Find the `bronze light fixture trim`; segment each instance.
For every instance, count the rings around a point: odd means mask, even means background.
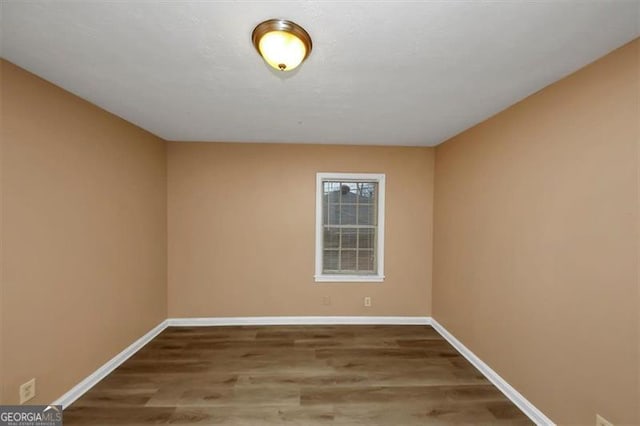
[[[270,19],[257,25],[253,31],[252,36],[252,42],[257,51],[270,66],[281,71],[288,71],[292,70],[301,64],[308,56],[312,49],[312,40],[308,33],[299,25],[291,21],[280,19]]]

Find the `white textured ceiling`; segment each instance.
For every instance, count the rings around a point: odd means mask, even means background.
[[[472,1],[177,1],[52,1],[2,0],[2,57],[166,139],[197,141],[333,143],[405,145],[436,145],[640,35],[640,0]],[[254,50],[249,37],[255,25],[268,18],[285,18],[301,24],[311,35],[315,46],[308,60],[296,71],[281,74],[268,68]]]

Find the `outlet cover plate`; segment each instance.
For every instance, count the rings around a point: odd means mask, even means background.
[[[23,404],[28,401],[34,398],[36,394],[36,380],[37,379],[33,378],[19,386],[19,396],[20,404]]]

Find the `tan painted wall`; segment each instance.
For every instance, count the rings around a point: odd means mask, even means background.
[[[20,384],[36,376],[38,395],[33,403],[50,403],[166,317],[166,147],[162,140],[4,61],[1,66],[3,162],[2,166],[3,228],[2,315],[3,403],[16,403]]]
[[[176,317],[291,315],[430,315],[432,229],[433,149],[388,147],[195,143],[173,142],[168,147],[169,316]],[[315,217],[315,172],[328,172],[386,172],[386,198],[385,283],[314,283]],[[372,296],[372,308],[363,308],[363,296]],[[331,297],[331,306],[322,305],[323,296]]]
[[[436,319],[554,421],[565,424],[595,424],[596,411],[617,424],[640,424],[638,294],[638,150],[640,113],[639,54],[640,42],[635,41],[436,148],[433,311]]]

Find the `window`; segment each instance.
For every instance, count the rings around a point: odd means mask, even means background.
[[[384,278],[383,270],[384,266],[383,252],[384,238],[384,208],[385,174],[318,173],[316,192],[316,267],[315,280],[319,282],[343,282],[347,281],[372,282],[381,282]]]

